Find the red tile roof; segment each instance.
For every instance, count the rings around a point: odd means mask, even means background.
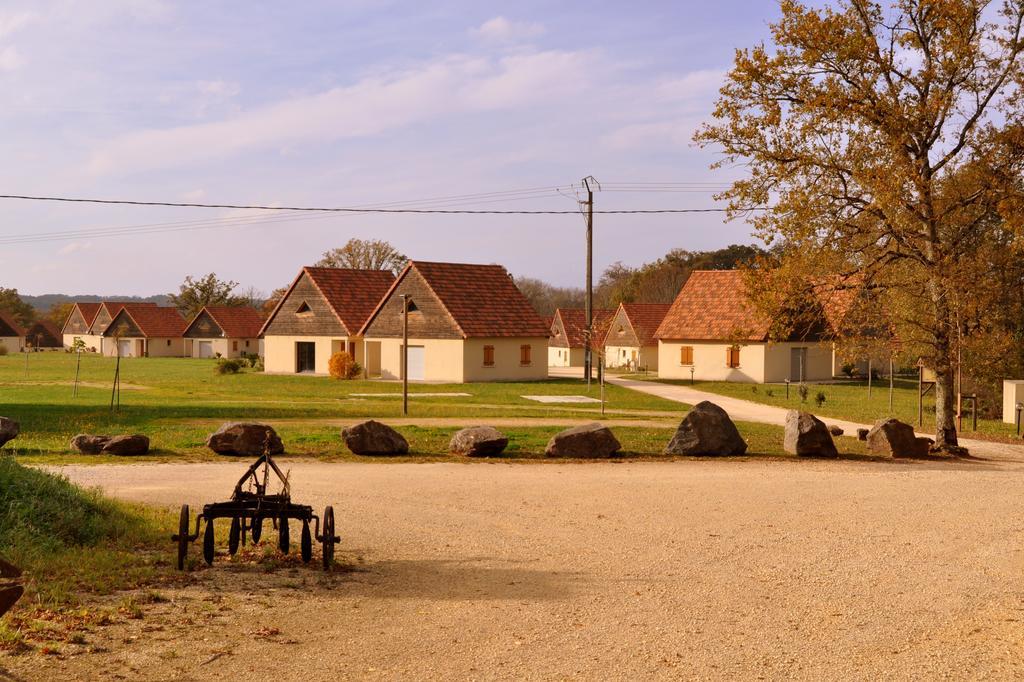
[[[586,346],[586,320],[585,309],[578,309],[560,308],[556,310],[555,317],[561,320],[566,336],[566,340],[569,348],[581,348]],[[612,318],[616,311],[604,309],[594,309],[592,315],[595,338],[598,346],[602,345]]]
[[[665,316],[655,335],[656,339],[763,341],[767,339],[770,323],[755,311],[748,299],[747,291],[742,272],[735,270],[718,270],[714,271],[693,271]]]
[[[259,311],[249,306],[205,306],[203,310],[212,318],[221,329],[225,338],[245,339],[258,337],[264,322],[263,318]],[[190,328],[195,321],[202,314],[202,310],[188,325],[186,329]]]
[[[655,334],[673,304],[653,303],[622,303],[621,306],[638,339],[640,347],[656,344]]]
[[[380,309],[409,271],[414,270],[423,278],[462,332],[464,338],[478,337],[548,337],[550,328],[518,288],[505,268],[499,265],[492,265],[410,261],[373,313]]]
[[[305,266],[282,297],[261,327],[260,334],[264,332],[303,275],[307,275],[323,296],[350,336],[357,334],[395,281],[393,272],[382,270],[333,268]]]
[[[11,314],[3,310],[0,310],[0,336],[9,336],[8,332],[13,332],[13,335],[20,337],[25,335],[25,331],[18,323]]]
[[[175,307],[162,307],[151,304],[130,304],[122,304],[123,310],[133,321],[146,338],[175,338],[182,337],[187,324]],[[114,319],[104,332],[104,336],[113,324]]]
[[[75,304],[81,312],[87,327],[91,327],[101,306],[101,302],[80,302]]]

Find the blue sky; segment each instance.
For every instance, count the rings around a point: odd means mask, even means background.
[[[532,188],[565,187],[591,173],[603,182],[724,182],[740,171],[708,171],[715,154],[693,147],[691,133],[708,115],[735,48],[765,40],[778,6],[770,0],[609,3],[370,2],[169,2],[161,0],[6,0],[0,7],[0,193],[252,204],[354,206]],[[283,215],[262,226],[240,211],[43,204],[3,201],[0,205],[0,237],[192,221],[216,221],[222,227],[106,238],[80,233],[66,240],[0,245],[0,284],[31,293],[154,294],[173,290],[185,275],[212,272],[265,291],[290,281],[299,267],[352,237],[387,239],[413,259],[503,263],[513,274],[540,277],[562,286],[583,284],[583,221],[575,216],[403,216],[353,215],[299,220]],[[686,214],[671,216],[597,216],[595,270],[617,260],[633,265],[659,257],[671,248],[705,249],[751,240],[747,224],[723,224],[719,215]],[[716,205],[709,193],[606,192],[597,193],[597,208],[696,208]],[[468,208],[574,209],[574,200],[551,190],[515,200],[464,206]]]

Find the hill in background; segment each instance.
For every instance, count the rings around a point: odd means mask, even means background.
[[[153,302],[159,305],[169,305],[169,298],[165,295],[156,295],[145,297],[123,295],[112,295],[108,296],[88,295],[47,294],[35,296],[21,294],[20,298],[44,315],[54,306],[65,303],[84,302],[97,302],[105,300],[112,300],[122,302]]]

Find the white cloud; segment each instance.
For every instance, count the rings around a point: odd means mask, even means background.
[[[12,46],[0,49],[0,71],[13,71],[19,69],[24,65],[25,61],[18,50]]]
[[[206,191],[200,188],[185,192],[181,196],[182,200],[189,203],[195,203],[206,197]]]
[[[198,81],[195,86],[201,94],[223,97],[233,97],[241,93],[241,86],[237,83],[231,83],[219,80],[213,81]]]
[[[89,250],[93,247],[91,242],[70,242],[59,249],[58,254],[61,255],[69,255],[80,252]]]
[[[4,38],[13,34],[36,20],[37,16],[35,13],[27,11],[0,13],[0,38]]]
[[[692,71],[679,78],[663,81],[657,86],[657,92],[660,98],[667,101],[695,100],[704,104],[708,103],[724,82],[727,71],[715,69]]]
[[[299,96],[218,121],[173,128],[136,131],[110,140],[94,153],[88,167],[92,173],[125,172],[136,169],[177,166],[220,158],[255,149],[281,149],[297,144],[372,136],[393,129],[448,114],[516,108],[572,96],[592,82],[591,74],[601,71],[591,66],[597,58],[595,53],[551,51],[493,59],[459,55],[428,62],[416,68],[392,74],[367,78],[347,87],[339,87],[321,93]]]
[[[621,127],[604,136],[601,141],[610,148],[618,150],[635,150],[639,148],[655,148],[674,147],[681,148],[689,146],[692,142],[693,135],[703,119],[698,117],[632,124]]]
[[[480,26],[470,30],[471,34],[484,42],[504,44],[524,41],[538,36],[546,32],[543,24],[532,22],[519,22],[511,21],[503,16],[497,16],[485,22]]]

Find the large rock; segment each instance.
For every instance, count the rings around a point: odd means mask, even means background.
[[[71,439],[70,446],[71,448],[83,454],[99,454],[107,444],[111,441],[112,437],[104,435],[78,434]]]
[[[869,433],[869,429],[863,428],[857,428],[857,436],[858,440],[862,441],[866,441]]]
[[[898,458],[919,458],[928,456],[932,441],[926,438],[919,438],[915,435],[913,427],[894,418],[878,420],[867,435],[867,448],[870,453]]]
[[[501,454],[508,445],[508,438],[491,426],[475,426],[462,429],[454,434],[449,445],[449,451],[453,454],[471,456],[496,456]]]
[[[741,455],[746,453],[747,445],[740,435],[736,427],[724,409],[709,401],[703,401],[694,406],[682,421],[674,435],[664,450],[664,454],[671,455]]]
[[[2,447],[8,442],[12,440],[18,436],[20,432],[20,423],[14,420],[6,417],[0,417],[0,447]]]
[[[607,427],[595,422],[571,428],[556,434],[550,439],[546,447],[545,455],[549,457],[590,458],[602,458],[611,457],[621,449],[621,444]]]
[[[836,425],[829,425],[828,428],[830,434],[834,437],[838,437],[844,435],[844,429]]]
[[[148,453],[150,444],[149,438],[143,435],[137,434],[132,435],[121,435],[110,438],[106,444],[102,447],[102,452],[108,454],[122,456],[131,456],[144,455]]]
[[[284,447],[282,441],[273,428],[265,424],[253,423],[225,423],[217,431],[209,436],[206,445],[217,454],[257,456],[264,454],[265,449],[271,455],[284,453]]]
[[[827,426],[813,415],[806,412],[791,409],[787,414],[785,426],[784,447],[786,452],[800,456],[817,457],[838,457],[838,452]]]
[[[405,438],[395,430],[382,423],[372,420],[368,420],[343,429],[342,437],[349,450],[358,455],[399,455],[408,453],[409,447]]]

